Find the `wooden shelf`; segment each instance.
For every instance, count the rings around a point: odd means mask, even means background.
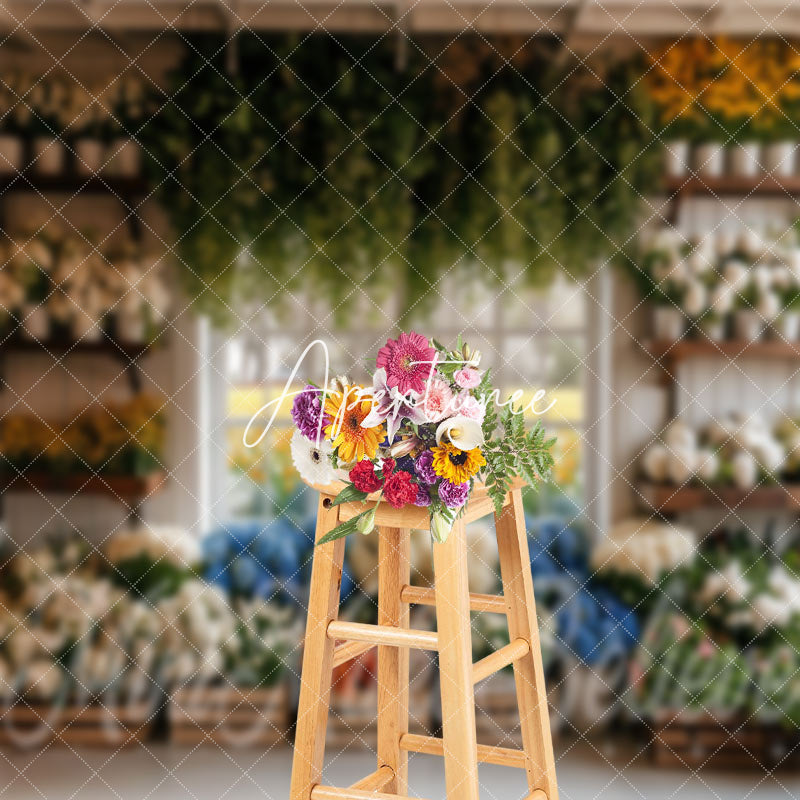
[[[125,197],[146,194],[149,190],[148,184],[142,177],[129,177],[81,176],[68,173],[55,175],[41,175],[32,170],[26,170],[21,173],[5,174],[0,175],[0,194],[19,192],[60,192],[72,194],[107,194]]]
[[[14,337],[0,344],[0,355],[10,353],[39,353],[56,355],[89,354],[106,355],[117,358],[137,359],[153,349],[154,345],[148,342],[138,343],[122,341],[105,337],[99,341],[72,341],[68,339],[31,340]]]
[[[792,199],[800,195],[800,175],[777,178],[767,174],[763,174],[755,177],[743,177],[732,175],[725,175],[717,177],[702,176],[665,177],[663,185],[669,197],[669,205],[665,213],[666,220],[671,224],[675,224],[681,202],[694,196],[719,197],[726,196],[739,198],[752,197],[772,197]]]
[[[166,473],[159,471],[143,476],[121,475],[101,475],[79,474],[56,475],[51,473],[27,472],[22,475],[0,475],[0,494],[11,492],[29,492],[106,495],[118,500],[129,506],[133,506],[161,490],[166,482]]]
[[[649,354],[666,364],[702,357],[718,357],[731,359],[740,358],[751,358],[777,360],[789,360],[800,359],[800,342],[791,342],[767,339],[750,342],[738,340],[713,341],[707,338],[697,339],[684,338],[677,341],[645,341],[642,345]]]
[[[122,341],[106,337],[96,342],[74,341],[67,339],[29,340],[15,335],[0,344],[0,391],[6,386],[2,359],[17,354],[27,355],[35,354],[46,355],[52,358],[64,358],[76,355],[86,355],[105,356],[121,362],[128,377],[132,391],[137,394],[143,386],[138,362],[140,358],[158,347],[158,343],[136,343]]]
[[[653,511],[664,513],[677,513],[709,508],[727,507],[732,510],[768,508],[775,511],[800,511],[800,484],[767,485],[748,490],[743,490],[729,486],[721,486],[691,485],[685,486],[642,484],[639,488],[640,499]]]
[[[732,175],[725,175],[717,177],[705,176],[666,177],[664,186],[670,194],[677,194],[683,197],[693,195],[712,195],[745,196],[749,195],[787,197],[800,195],[800,175],[776,178],[767,174],[754,177],[743,177]]]

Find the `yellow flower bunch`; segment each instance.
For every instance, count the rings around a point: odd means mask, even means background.
[[[0,454],[2,458],[1,465],[26,466],[44,451],[48,444],[54,437],[53,431],[44,421],[33,415],[22,414],[8,416],[0,420]]]
[[[35,468],[58,472],[73,471],[84,472],[90,469],[105,473],[138,474],[158,468],[162,462],[165,437],[165,421],[160,402],[152,397],[138,396],[129,402],[88,407],[69,423],[49,422],[30,415],[9,415],[0,421],[0,469],[10,470],[26,468],[35,462]]]
[[[651,54],[651,67],[647,74],[646,84],[653,99],[659,107],[662,121],[665,125],[677,123],[688,131],[711,134],[716,138],[726,135],[736,138],[748,127],[750,133],[762,137],[777,135],[784,129],[793,129],[798,113],[797,102],[800,98],[800,47],[784,41],[759,39],[748,42],[722,37],[711,38],[697,37],[665,45]]]

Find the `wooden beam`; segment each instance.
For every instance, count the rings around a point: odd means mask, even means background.
[[[354,790],[380,792],[385,789],[387,785],[394,777],[394,773],[390,767],[383,765],[374,772],[362,779],[351,785],[349,789]]]
[[[502,596],[476,593],[470,593],[470,610],[473,611],[506,614],[505,600]],[[435,606],[435,589],[406,585],[401,591],[401,598],[405,603],[421,605]]]
[[[478,760],[482,763],[489,763],[502,766],[524,769],[526,765],[525,753],[521,750],[478,744]],[[443,740],[441,738],[416,734],[407,734],[401,738],[400,744],[401,748],[410,752],[442,756],[444,752]]]
[[[367,642],[349,641],[336,646],[334,653],[333,666],[335,668],[354,659],[363,654],[370,651],[375,645]]]
[[[329,624],[327,634],[329,639],[365,642],[375,645],[388,645],[400,647],[410,647],[426,650],[439,650],[437,632],[401,628],[344,621],[334,621]]]
[[[797,8],[786,8],[786,0],[759,0],[759,4],[743,4],[734,0],[606,0],[601,3],[586,3],[582,0],[430,0],[409,0],[406,14],[398,0],[275,0],[238,0],[232,8],[235,22],[255,31],[301,31],[324,30],[343,33],[379,34],[403,28],[410,35],[461,33],[538,35],[569,37],[573,49],[592,50],[599,41],[617,46],[632,40],[673,38],[695,34],[759,35],[764,29],[765,18],[777,35],[796,36],[800,31],[800,15]],[[138,0],[91,0],[87,14],[72,0],[49,0],[31,12],[30,0],[6,0],[0,7],[0,30],[9,32],[25,19],[25,29],[40,31],[86,31],[95,27],[106,32],[146,33],[173,29],[177,32],[224,31],[231,21],[223,22],[220,10],[232,7],[222,0],[161,0],[156,4]]]
[[[507,645],[490,654],[473,665],[473,684],[483,680],[508,665],[527,655],[530,649],[529,643],[524,638],[518,638]]]

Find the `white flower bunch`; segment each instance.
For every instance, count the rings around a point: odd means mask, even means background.
[[[735,560],[730,562],[721,569],[710,573],[706,578],[699,595],[700,601],[711,607],[722,599],[735,608],[728,619],[732,624],[741,625],[761,633],[768,628],[780,628],[788,626],[800,612],[800,583],[781,563],[771,567],[765,588],[756,586],[750,571],[744,569],[739,561]]]
[[[725,230],[711,236],[689,241],[670,228],[657,231],[651,238],[643,268],[652,281],[663,301],[675,306],[688,318],[710,320],[722,318],[738,308],[756,311],[764,321],[773,322],[785,309],[800,306],[800,246],[793,242],[767,240],[756,230],[747,225],[737,236]]]
[[[647,585],[654,585],[662,575],[686,563],[694,556],[696,549],[695,536],[689,529],[662,522],[640,518],[631,518],[618,523],[610,530],[608,535],[600,539],[592,551],[591,560],[592,566],[599,571],[613,571],[638,577]]]
[[[753,488],[757,483],[760,469],[775,475],[785,466],[788,450],[785,442],[770,429],[760,415],[741,417],[732,415],[720,418],[699,429],[694,429],[682,420],[675,420],[664,433],[662,442],[653,443],[644,453],[641,460],[642,470],[647,478],[656,483],[670,483],[681,485],[696,477],[710,484],[719,480],[723,473],[729,472],[734,485],[744,490]]]
[[[132,527],[119,530],[109,539],[104,549],[105,555],[111,563],[118,564],[139,556],[145,556],[154,561],[165,560],[180,568],[189,568],[200,560],[200,545],[197,539],[190,531],[177,526],[155,525],[140,523]]]

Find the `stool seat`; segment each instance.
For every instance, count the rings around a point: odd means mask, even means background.
[[[365,503],[376,507],[374,533],[378,535],[378,622],[374,625],[337,620],[344,551],[344,537],[316,546],[313,559],[290,795],[292,800],[408,800],[408,752],[440,755],[444,759],[447,800],[479,800],[478,762],[486,762],[525,769],[530,793],[525,800],[557,800],[558,794],[530,563],[521,494],[522,480],[516,480],[507,493],[499,516],[484,484],[475,484],[465,511],[455,522],[446,542],[433,542],[434,588],[412,586],[410,579],[410,529],[429,529],[428,509],[408,506],[397,510],[373,493],[363,502],[332,503],[345,483],[311,487],[319,492],[316,540],[366,509]],[[322,769],[333,668],[378,647],[377,770],[346,789],[322,785]],[[510,664],[514,669],[523,745],[521,750],[483,745],[476,741],[474,685]],[[424,736],[408,733],[409,651],[412,647],[438,652],[442,713],[442,737]],[[494,514],[503,591],[502,596],[469,593],[465,523]],[[470,610],[506,615],[510,643],[476,662],[472,660]],[[436,606],[437,631],[410,629],[408,612],[411,604]]]
[[[425,530],[429,530],[430,526],[428,509],[414,506],[408,506],[397,510],[384,500],[379,500],[381,492],[375,492],[368,495],[365,501],[346,502],[340,505],[339,522],[344,522],[377,505],[375,520],[377,526],[393,526]],[[484,483],[476,481],[474,485],[462,519],[466,524],[481,518],[493,512],[494,506]],[[325,497],[334,498],[348,485],[342,482],[335,482],[327,485],[307,484]],[[526,486],[525,481],[520,478],[514,478],[506,499],[506,505],[510,500],[511,492]]]

